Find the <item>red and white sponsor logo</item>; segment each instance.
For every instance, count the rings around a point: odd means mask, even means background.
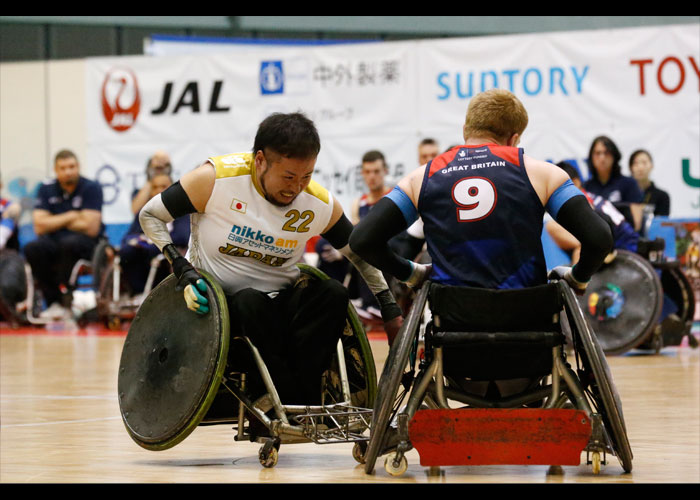
[[[101,95],[103,115],[108,125],[116,131],[123,132],[132,127],[135,123],[141,107],[141,100],[136,75],[128,68],[113,68],[107,72],[102,86]]]

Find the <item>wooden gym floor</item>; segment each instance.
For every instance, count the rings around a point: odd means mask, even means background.
[[[234,431],[227,425],[198,427],[187,439],[172,449],[154,453],[138,447],[128,435],[121,420],[117,398],[117,371],[127,327],[116,333],[96,327],[67,331],[57,327],[12,330],[0,322],[0,483],[384,483],[700,483],[700,350],[683,346],[663,349],[659,355],[637,352],[607,358],[622,401],[628,434],[634,456],[632,473],[625,474],[614,456],[597,476],[592,474],[590,466],[563,467],[561,474],[548,474],[547,466],[447,466],[433,473],[420,465],[417,451],[408,452],[409,470],[399,478],[390,477],[383,468],[383,458],[378,459],[374,474],[370,475],[351,456],[351,444],[290,444],[281,446],[277,467],[265,470],[256,457],[261,444],[234,442]],[[379,376],[388,350],[382,336],[372,333],[370,337]]]

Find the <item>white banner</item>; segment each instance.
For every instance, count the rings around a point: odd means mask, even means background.
[[[636,148],[648,149],[654,160],[653,181],[671,195],[672,217],[698,217],[700,209],[700,26],[675,26],[492,37],[353,44],[336,46],[248,47],[227,51],[217,48],[205,55],[197,42],[197,53],[158,57],[95,58],[87,60],[86,78],[88,149],[88,174],[98,178],[105,188],[105,222],[120,223],[131,221],[129,206],[132,191],[144,183],[146,159],[158,148],[169,151],[177,177],[212,156],[251,149],[258,123],[271,112],[303,110],[316,123],[323,143],[315,177],[341,200],[346,209],[364,190],[357,170],[363,153],[374,148],[385,152],[392,182],[417,166],[417,143],[424,137],[436,137],[442,150],[462,142],[461,130],[470,96],[495,86],[513,91],[527,107],[530,121],[521,143],[529,155],[555,162],[563,160],[575,161],[585,178],[589,172],[585,161],[593,137],[608,134],[621,150],[623,173],[628,174],[627,158]]]

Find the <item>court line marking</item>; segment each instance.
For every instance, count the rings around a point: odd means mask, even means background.
[[[117,395],[82,395],[78,396],[60,395],[0,395],[0,401],[19,400],[41,399],[50,400],[71,400],[78,399],[95,400],[116,399]]]
[[[32,423],[12,424],[0,425],[0,429],[3,429],[19,427],[31,427],[52,425],[69,424],[90,422],[94,422],[114,420],[121,419],[121,416],[117,417],[109,417],[86,419],[66,420],[62,421],[42,422]]]

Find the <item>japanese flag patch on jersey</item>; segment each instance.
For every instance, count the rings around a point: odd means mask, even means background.
[[[242,213],[246,214],[247,204],[247,203],[243,201],[234,198],[232,201],[231,206],[231,210],[233,210]]]

